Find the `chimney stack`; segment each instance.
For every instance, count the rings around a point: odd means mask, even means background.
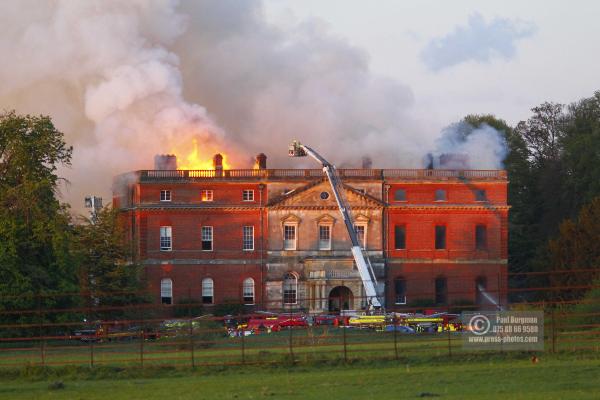
[[[260,169],[266,169],[267,167],[267,156],[263,153],[261,153],[256,156],[256,164],[259,170]]]
[[[224,157],[220,154],[218,153],[214,155],[213,160],[213,166],[215,170],[222,170],[223,168],[222,162],[223,158]]]
[[[363,156],[362,159],[362,168],[365,169],[371,169],[372,167],[372,159],[368,156]]]
[[[172,154],[157,154],[154,158],[154,170],[177,170],[177,157]]]

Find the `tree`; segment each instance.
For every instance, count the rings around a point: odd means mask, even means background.
[[[564,105],[556,103],[546,102],[539,106],[532,108],[533,116],[526,121],[522,121],[517,124],[516,130],[525,141],[529,149],[531,155],[534,161],[539,164],[543,164],[549,161],[556,161],[560,159],[561,145],[561,140],[565,134],[564,126],[565,124],[565,117],[563,113]]]
[[[74,252],[79,268],[79,274],[82,289],[87,294],[88,304],[98,308],[109,307],[108,312],[102,316],[106,318],[123,315],[127,310],[121,307],[138,304],[145,301],[145,297],[141,292],[144,288],[140,266],[132,262],[132,256],[129,245],[125,239],[125,232],[118,218],[118,211],[108,208],[104,208],[99,211],[94,221],[86,220],[75,228]]]
[[[553,297],[565,300],[581,298],[588,290],[589,283],[596,281],[600,278],[600,248],[597,243],[600,236],[600,197],[596,197],[590,204],[583,207],[576,219],[567,219],[560,225],[558,237],[549,241],[548,249],[551,272],[563,272],[553,274],[551,280],[551,286],[571,287],[571,289],[562,290]]]
[[[592,97],[583,99],[568,106],[567,120],[565,126],[565,134],[562,140],[563,146],[563,153],[562,157],[565,173],[565,194],[567,195],[568,217],[573,217],[584,204],[588,203],[595,197],[600,195],[600,91],[597,91]]]
[[[74,264],[69,251],[71,240],[70,218],[67,208],[58,201],[57,194],[60,178],[57,174],[58,166],[70,164],[72,149],[65,144],[62,133],[55,128],[48,116],[20,116],[13,111],[0,115],[0,239],[0,310],[42,309],[68,307],[77,302],[77,296],[62,295],[66,293],[76,293],[78,288]],[[29,322],[42,317],[24,313],[0,315],[0,321]],[[55,321],[65,317],[58,313],[47,313],[41,318]]]

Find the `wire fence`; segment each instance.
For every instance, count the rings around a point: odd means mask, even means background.
[[[389,304],[385,311],[370,317],[348,310],[312,313],[297,306],[269,303],[251,307],[234,304],[215,306],[202,306],[199,300],[170,305],[153,304],[145,292],[30,294],[3,297],[3,301],[10,299],[12,304],[25,304],[23,308],[15,307],[0,309],[0,368],[35,366],[83,365],[92,367],[100,365],[144,366],[155,365],[198,366],[292,363],[365,359],[392,359],[401,360],[411,357],[451,357],[474,351],[462,345],[465,328],[458,317],[461,312],[502,307],[508,310],[542,311],[544,315],[544,332],[545,352],[600,352],[600,286],[569,279],[572,275],[595,270],[508,274],[508,284],[484,289],[488,298],[498,301],[483,301],[473,293],[472,279],[445,291],[443,302],[436,304]],[[327,304],[332,298],[297,299],[298,304]],[[275,308],[279,312],[265,312]]]

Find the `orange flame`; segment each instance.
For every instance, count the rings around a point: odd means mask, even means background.
[[[194,138],[192,141],[192,150],[186,155],[181,155],[185,153],[174,150],[171,152],[177,156],[178,167],[177,168],[181,170],[214,170],[213,160],[213,156],[200,155],[198,148],[198,141]],[[219,153],[223,156],[222,164],[224,169],[232,169],[227,161],[227,156],[221,152],[214,152]]]

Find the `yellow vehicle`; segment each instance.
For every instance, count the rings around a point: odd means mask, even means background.
[[[362,328],[380,328],[386,325],[386,317],[383,315],[363,315],[359,316],[351,317],[348,322],[350,327],[351,326]]]

